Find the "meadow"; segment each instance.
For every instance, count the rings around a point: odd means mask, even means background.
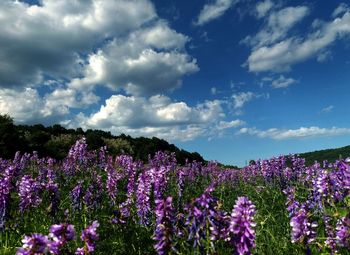
[[[350,169],[348,160],[339,160],[335,162],[316,162],[310,166],[305,166],[305,160],[295,155],[277,157],[266,160],[258,160],[241,169],[223,169],[216,162],[200,163],[193,161],[179,166],[173,153],[158,152],[146,162],[138,161],[127,155],[109,156],[106,146],[94,151],[88,151],[85,139],[79,139],[64,159],[40,158],[37,154],[17,153],[13,160],[1,159],[0,164],[0,254],[194,254],[349,254],[350,242]]]

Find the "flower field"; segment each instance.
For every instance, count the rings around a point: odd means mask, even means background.
[[[197,162],[189,162],[183,166],[178,165],[173,154],[159,152],[146,162],[135,161],[131,156],[125,155],[110,157],[105,146],[97,151],[88,151],[85,139],[80,139],[70,150],[66,158],[60,162],[50,158],[39,158],[37,154],[17,154],[13,160],[0,160],[0,254],[192,254],[350,254],[350,168],[347,160],[334,162],[324,162],[306,166],[303,159],[293,155],[276,157],[268,160],[259,160],[242,169],[222,169],[214,161],[204,165]]]

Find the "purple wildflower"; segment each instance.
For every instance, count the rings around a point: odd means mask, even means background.
[[[148,173],[148,171],[144,171],[144,172],[140,174],[138,180],[138,184],[136,194],[136,199],[137,213],[139,218],[142,225],[147,225],[149,222],[149,215],[151,211],[150,201],[151,189],[151,182],[150,177]]]
[[[48,242],[49,242],[47,236],[45,236],[41,234],[32,234],[31,236],[27,236],[22,240],[23,246],[17,250],[16,254],[19,255],[27,255],[44,254],[47,248]]]
[[[289,213],[289,217],[292,217],[297,210],[299,209],[300,205],[298,201],[296,201],[295,196],[295,188],[293,187],[289,187],[284,190],[283,191],[284,194],[287,195],[287,200],[286,202],[287,210]]]
[[[37,181],[30,176],[26,175],[22,177],[22,178],[19,185],[20,208],[22,212],[32,206],[37,206],[41,203],[41,199],[39,198],[39,194],[41,186]]]
[[[291,219],[290,222],[292,229],[291,235],[292,239],[292,243],[300,243],[306,245],[307,245],[312,242],[316,239],[316,233],[315,229],[318,225],[315,223],[311,223],[309,220],[306,208],[302,208],[297,211]]]
[[[6,176],[0,178],[0,230],[4,228],[6,219],[7,217],[7,212],[9,204],[10,195],[11,183],[10,178]]]
[[[229,235],[228,239],[235,247],[236,254],[242,255],[243,254],[251,254],[251,248],[255,247],[255,232],[254,228],[256,225],[253,219],[256,213],[254,204],[246,197],[240,197],[237,199],[231,214],[230,224],[228,229]]]
[[[81,206],[83,194],[82,185],[82,181],[79,181],[77,185],[74,187],[70,193],[70,195],[72,202],[73,210],[81,210]]]
[[[73,225],[69,224],[54,224],[56,225],[52,225],[49,230],[50,234],[49,235],[53,240],[53,241],[57,242],[61,245],[63,245],[67,242],[73,240],[75,237],[75,230]]]
[[[339,219],[336,226],[336,239],[340,246],[350,248],[350,218],[346,217],[342,217],[344,218]]]
[[[86,253],[87,254],[92,253],[95,249],[95,241],[99,240],[98,239],[97,229],[99,226],[99,225],[98,221],[94,221],[92,224],[82,231],[81,238],[81,240],[85,242],[85,245],[84,250]]]
[[[338,251],[337,250],[336,235],[334,227],[331,224],[331,217],[329,216],[324,216],[323,218],[325,225],[325,227],[327,238],[325,241],[326,246],[330,248],[331,252],[331,255],[336,254],[337,254]]]
[[[167,199],[156,200],[156,207],[155,211],[156,217],[156,227],[154,236],[154,240],[158,242],[154,247],[158,254],[162,255],[164,254],[168,254],[172,248],[173,244],[174,229],[175,221],[174,210],[172,204],[172,197],[165,198]]]

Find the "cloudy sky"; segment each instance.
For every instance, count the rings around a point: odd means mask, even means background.
[[[134,136],[155,136],[166,139],[182,148],[200,153],[207,159],[216,159],[225,163],[244,165],[246,160],[269,157],[275,155],[342,146],[350,144],[350,5],[347,1],[227,0],[59,0],[22,1],[2,0],[0,4],[0,113],[12,115],[16,123],[49,125],[59,123],[67,127],[77,127],[108,130],[115,134],[125,133]]]

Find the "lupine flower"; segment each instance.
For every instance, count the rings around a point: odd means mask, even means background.
[[[56,225],[52,225],[49,230],[50,234],[49,235],[53,240],[53,241],[57,242],[61,245],[63,245],[67,242],[73,240],[75,237],[75,230],[73,225],[69,224],[54,224]]]
[[[59,204],[60,200],[59,190],[58,189],[58,185],[52,181],[50,180],[45,186],[46,189],[49,193],[50,198],[51,202],[50,207],[50,214],[54,216],[58,211]]]
[[[5,227],[5,223],[7,215],[8,211],[7,213],[9,203],[10,195],[11,182],[9,177],[5,176],[1,178],[0,179],[0,230],[1,230]]]
[[[99,225],[98,221],[94,221],[92,224],[82,231],[81,238],[81,240],[85,242],[85,247],[83,248],[86,254],[92,253],[95,249],[95,241],[99,240],[98,239],[97,229],[99,226]]]
[[[156,227],[154,236],[154,240],[158,242],[154,247],[158,254],[162,255],[164,254],[168,254],[173,247],[173,237],[175,233],[174,229],[175,221],[174,210],[172,204],[172,197],[165,198],[167,199],[156,200],[156,207],[155,211],[156,217]]]
[[[286,202],[287,210],[289,213],[289,217],[292,217],[297,210],[299,209],[300,205],[298,201],[296,201],[295,196],[295,188],[293,187],[289,187],[284,190],[283,191],[284,194],[287,195],[287,200]]]
[[[239,197],[236,202],[231,214],[230,224],[228,230],[229,234],[228,240],[234,245],[236,253],[240,255],[247,254],[251,254],[251,250],[255,245],[255,232],[254,228],[256,225],[253,219],[256,213],[254,204],[246,197]]]
[[[307,211],[305,208],[302,208],[297,211],[291,219],[290,222],[292,229],[291,235],[292,239],[292,243],[300,243],[306,245],[310,244],[312,242],[316,239],[316,233],[315,228],[316,230],[317,224],[315,223],[311,223],[308,218]]]
[[[188,240],[193,240],[194,244],[194,247],[198,247],[204,253],[203,240],[208,238],[212,249],[215,250],[213,242],[217,240],[224,235],[224,228],[225,224],[222,222],[223,218],[218,205],[218,199],[211,194],[214,190],[214,183],[206,189],[204,193],[191,204],[185,207],[185,211],[187,211],[187,216],[185,224],[187,226],[189,234]],[[207,228],[211,231],[207,234]]]
[[[117,189],[117,182],[121,179],[122,175],[118,174],[116,170],[110,166],[111,167],[107,167],[107,174],[106,189],[112,204],[115,204],[115,202],[118,190]]]
[[[337,252],[336,234],[335,231],[334,227],[331,224],[331,217],[329,216],[324,216],[323,219],[325,224],[325,228],[327,236],[327,238],[325,241],[326,246],[330,248],[331,252],[331,255],[336,254]]]
[[[82,185],[82,181],[79,181],[77,185],[74,187],[70,193],[70,195],[72,202],[73,210],[81,210],[81,206],[83,195]]]
[[[342,217],[342,218],[338,220],[336,227],[336,237],[337,241],[340,246],[350,248],[350,218],[346,217]]]
[[[137,213],[141,224],[146,225],[149,223],[149,215],[151,211],[150,203],[151,187],[151,181],[147,171],[144,171],[144,172],[140,174],[138,180],[138,184],[136,194],[136,199]]]
[[[26,176],[23,176],[19,184],[19,186],[20,208],[22,212],[28,208],[32,206],[37,206],[41,203],[41,199],[39,198],[40,184],[30,176],[28,175],[24,175]]]
[[[29,255],[44,254],[47,249],[48,241],[49,243],[47,236],[45,236],[41,234],[32,234],[31,236],[27,236],[22,240],[23,246],[17,250],[16,254],[19,255]]]

